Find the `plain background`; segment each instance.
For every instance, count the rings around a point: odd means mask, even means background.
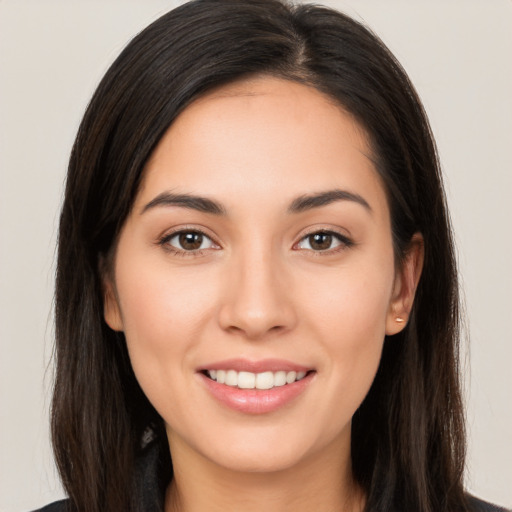
[[[0,0],[0,512],[27,511],[63,496],[52,459],[48,431],[48,413],[52,375],[52,303],[56,228],[67,159],[82,114],[97,82],[128,40],[155,18],[181,2],[158,0],[102,0]],[[469,349],[465,348],[462,360],[465,375],[469,437],[467,486],[474,494],[503,505],[512,506],[512,339],[509,326],[512,313],[512,228],[512,2],[508,0],[333,0],[322,2],[362,19],[385,41],[408,71],[424,102],[438,142],[456,236],[467,315]]]

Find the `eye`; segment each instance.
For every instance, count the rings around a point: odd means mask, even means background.
[[[317,252],[325,252],[352,246],[353,242],[343,235],[332,231],[316,231],[318,232],[311,233],[304,237],[297,245],[297,248],[311,250]]]
[[[161,244],[174,249],[177,253],[190,252],[198,252],[207,249],[217,248],[217,245],[212,240],[212,239],[202,232],[197,230],[184,230],[172,233],[164,237],[160,242]]]

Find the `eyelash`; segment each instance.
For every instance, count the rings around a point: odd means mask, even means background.
[[[327,256],[337,253],[350,248],[354,246],[355,242],[346,236],[336,231],[325,229],[317,229],[303,235],[297,244],[293,245],[297,245],[311,236],[320,234],[325,235],[331,236],[339,242],[340,242],[340,245],[331,249],[321,250],[316,251],[312,249],[307,249],[312,255],[316,257]]]
[[[158,245],[162,246],[165,250],[175,256],[186,257],[199,257],[205,254],[205,249],[201,249],[188,251],[183,249],[181,250],[176,248],[169,244],[170,240],[179,235],[184,234],[198,234],[211,240],[213,244],[218,245],[212,238],[203,231],[199,229],[195,228],[183,228],[172,232],[165,235],[158,240]]]
[[[183,249],[178,249],[169,244],[173,238],[182,234],[198,234],[209,239],[213,244],[218,245],[213,239],[202,230],[194,228],[188,229],[180,229],[167,234],[161,237],[157,243],[167,251],[173,255],[183,257],[200,257],[209,249],[200,249],[187,251]],[[339,241],[340,245],[332,249],[320,250],[316,251],[312,249],[305,249],[315,256],[327,256],[355,246],[355,242],[346,236],[333,230],[321,230],[315,230],[305,234],[294,246],[294,247],[311,236],[319,234],[331,236]]]

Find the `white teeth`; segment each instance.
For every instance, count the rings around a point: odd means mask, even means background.
[[[256,376],[254,373],[246,372],[239,372],[238,375],[238,387],[242,389],[254,389],[256,381]]]
[[[284,371],[279,371],[274,374],[274,386],[282,386],[286,384],[286,372]]]
[[[286,382],[289,384],[295,381],[297,376],[297,374],[295,371],[291,371],[287,373],[286,378]]]
[[[302,379],[306,376],[306,372],[302,371],[297,372],[293,371],[281,371],[273,372],[269,371],[256,374],[251,372],[241,371],[241,373],[231,369],[229,370],[208,370],[207,373],[211,379],[223,384],[233,387],[237,387],[241,389],[256,389],[265,390],[289,384]]]
[[[238,382],[238,373],[234,370],[229,370],[226,372],[225,383],[226,385],[231,386],[237,386]]]
[[[274,385],[274,377],[273,373],[269,371],[269,372],[258,373],[256,376],[256,389],[270,389],[275,386]]]

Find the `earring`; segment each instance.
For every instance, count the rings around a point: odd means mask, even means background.
[[[396,317],[395,319],[397,323],[403,323],[405,321],[404,318],[400,317]]]

